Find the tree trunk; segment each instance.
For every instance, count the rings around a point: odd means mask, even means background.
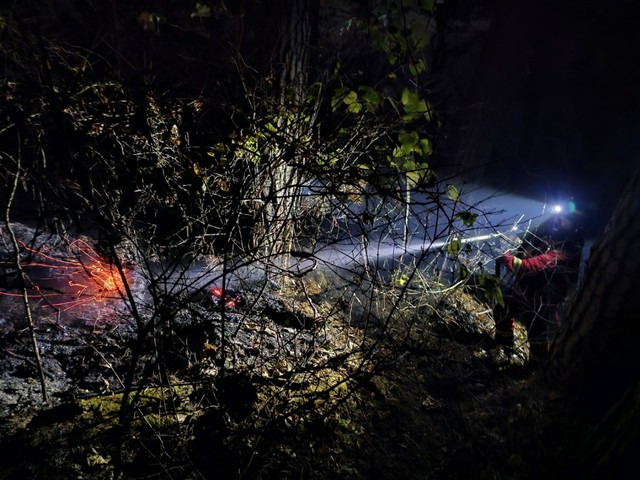
[[[640,290],[637,283],[640,270],[640,168],[638,168],[623,193],[612,217],[591,255],[583,283],[574,300],[566,320],[554,343],[545,375],[555,389],[565,389],[577,410],[586,415],[588,422],[584,445],[579,448],[584,458],[578,459],[579,468],[590,478],[616,478],[624,473],[624,464],[631,465],[635,460],[633,456],[640,442],[640,346]]]
[[[308,65],[308,50],[312,42],[313,20],[317,4],[317,0],[296,0],[292,2],[280,2],[273,4],[275,14],[279,16],[275,74],[278,81],[277,117],[277,147],[270,152],[264,191],[267,199],[265,207],[265,240],[264,244],[266,257],[277,258],[278,271],[286,271],[289,266],[289,255],[295,235],[295,222],[301,200],[303,180],[301,170],[304,160],[304,143],[309,137],[315,115],[306,108]],[[308,120],[304,120],[305,115],[309,115]]]
[[[606,406],[619,399],[623,391],[640,378],[637,368],[640,364],[640,349],[637,344],[640,339],[640,290],[637,283],[640,270],[640,171],[638,168],[623,193],[614,213],[602,236],[595,246],[588,264],[583,283],[574,301],[552,350],[548,372],[550,378],[567,386],[579,394]]]

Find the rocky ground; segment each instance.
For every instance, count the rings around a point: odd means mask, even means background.
[[[330,274],[316,272],[280,290],[248,285],[233,294],[239,301],[233,306],[207,290],[178,294],[167,300],[144,303],[140,294],[134,312],[130,303],[119,298],[84,302],[66,310],[51,307],[51,297],[29,299],[49,403],[43,404],[39,374],[22,299],[8,294],[19,293],[11,268],[11,250],[5,242],[0,301],[0,479],[213,478],[548,478],[558,459],[547,448],[557,431],[552,422],[554,405],[547,390],[540,387],[527,363],[526,335],[520,331],[516,338],[523,346],[510,353],[493,342],[493,321],[488,308],[461,290],[409,288],[400,299],[391,288],[377,290],[368,323],[360,310],[358,326],[351,326],[352,299],[332,290]],[[33,246],[35,250],[64,254],[62,239],[50,237]],[[141,291],[140,276],[133,276],[132,285]],[[19,234],[28,237],[27,227],[19,227]]]

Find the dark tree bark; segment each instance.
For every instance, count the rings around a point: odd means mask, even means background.
[[[573,302],[567,318],[554,344],[545,375],[555,389],[564,388],[569,395],[568,399],[588,424],[580,426],[588,433],[584,436],[585,443],[579,449],[578,467],[590,478],[617,478],[623,476],[625,465],[631,465],[640,444],[640,301],[639,275],[640,271],[640,168],[638,168],[623,193],[611,219],[591,255],[583,283]]]
[[[602,236],[597,243],[591,255],[583,283],[574,301],[552,351],[549,366],[549,377],[566,386],[595,404],[599,403],[605,406],[618,399],[625,390],[640,379],[638,368],[640,361],[640,291],[638,284],[638,275],[640,271],[640,170],[638,168],[623,193],[614,213]]]
[[[256,59],[270,59],[266,64],[257,64],[263,77],[269,79],[263,93],[276,133],[261,147],[264,160],[258,167],[254,180],[255,190],[260,198],[253,216],[259,219],[253,227],[253,245],[264,258],[274,259],[277,272],[288,271],[289,256],[295,236],[295,223],[299,213],[302,186],[304,179],[305,150],[312,135],[319,107],[309,102],[309,71],[312,66],[311,54],[316,38],[317,19],[319,4],[317,0],[278,1],[268,3],[267,9],[258,9],[250,12],[250,18],[245,19],[248,26],[262,27],[264,35],[261,39],[254,37],[242,48],[260,53]]]
[[[292,249],[292,242],[294,235],[294,224],[301,196],[302,180],[299,168],[304,163],[302,147],[305,137],[312,125],[306,124],[298,117],[293,123],[285,118],[285,112],[303,112],[308,79],[308,51],[312,42],[312,28],[311,19],[315,17],[316,4],[315,0],[297,0],[288,5],[279,5],[283,13],[279,28],[279,51],[277,56],[279,69],[279,96],[278,105],[283,115],[278,121],[277,127],[284,140],[287,153],[283,155],[272,151],[270,162],[272,166],[267,184],[268,198],[272,199],[266,210],[266,222],[271,233],[268,244],[268,250],[273,254],[285,255],[282,267],[287,269],[289,260],[286,253]]]

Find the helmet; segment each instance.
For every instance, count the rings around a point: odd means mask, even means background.
[[[572,198],[568,200],[564,200],[554,204],[551,208],[551,213],[558,215],[568,215],[570,216],[579,214],[576,204]]]
[[[580,212],[576,209],[574,202],[568,202],[567,208],[555,209],[553,214],[539,225],[536,231],[536,236],[545,243],[549,247],[558,247],[581,246],[583,242],[583,217]]]
[[[524,250],[531,254],[542,253],[546,251],[550,248],[563,248],[572,245],[578,246],[582,244],[583,240],[583,215],[577,209],[573,200],[569,200],[561,203],[556,204],[552,207],[544,220],[537,227],[534,231],[528,231],[524,238]]]

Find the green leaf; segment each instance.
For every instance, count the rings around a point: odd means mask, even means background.
[[[502,293],[500,277],[497,276],[484,271],[479,278],[479,285],[482,290],[484,290],[484,294],[488,301],[493,302],[503,307],[505,306],[504,298]]]
[[[351,90],[344,96],[343,101],[346,105],[350,105],[354,103],[358,100],[358,95],[355,91]]]
[[[429,179],[432,175],[432,171],[427,163],[419,163],[406,155],[405,155],[401,147],[397,147],[394,151],[394,157],[388,159],[390,164],[396,167],[400,172],[404,172],[407,183],[413,187]]]
[[[407,172],[412,172],[416,171],[417,167],[416,163],[410,159],[403,164],[403,169]]]
[[[364,103],[366,110],[370,113],[374,113],[381,104],[382,103],[382,99],[378,92],[374,88],[367,86],[361,86],[357,89],[360,91],[360,95]]]
[[[395,147],[392,154],[394,158],[404,158],[406,155],[402,147]]]
[[[448,185],[447,186],[447,192],[450,199],[457,203],[460,201],[460,194],[458,190],[454,185],[450,184]]]
[[[461,240],[458,238],[456,238],[452,240],[447,244],[447,253],[453,256],[457,256],[461,250],[462,244]]]
[[[400,130],[398,133],[398,139],[402,145],[408,145],[413,146],[417,144],[419,140],[419,135],[417,131],[412,131]]]
[[[458,213],[453,216],[457,218],[458,218],[462,221],[465,226],[470,227],[474,224],[478,216],[479,215],[470,211],[464,211]]]
[[[429,139],[425,138],[424,138],[420,140],[420,153],[425,156],[430,155],[432,152],[432,145]]]
[[[419,95],[405,88],[401,95],[401,99],[406,115],[403,119],[405,121],[412,121],[417,119],[421,116],[424,116],[429,121],[429,114],[426,101],[421,99]]]
[[[413,170],[415,171],[407,171],[405,175],[406,175],[407,182],[409,186],[414,187],[422,181],[423,177],[423,176],[422,172]]]
[[[421,59],[416,62],[411,62],[409,65],[409,70],[412,75],[417,75],[425,71],[426,67],[424,61]]]
[[[406,88],[404,88],[401,94],[401,101],[403,105],[406,105],[411,102],[412,96],[413,94]]]
[[[359,113],[362,109],[362,104],[358,102],[355,102],[348,105],[347,110],[348,112],[356,114]]]
[[[403,152],[408,155],[412,152],[419,141],[419,136],[418,132],[414,131],[410,131],[400,130],[398,134],[398,139],[401,145]]]
[[[377,91],[373,88],[368,86],[360,86],[359,89],[362,97],[365,101],[376,104],[381,102],[381,98]]]

